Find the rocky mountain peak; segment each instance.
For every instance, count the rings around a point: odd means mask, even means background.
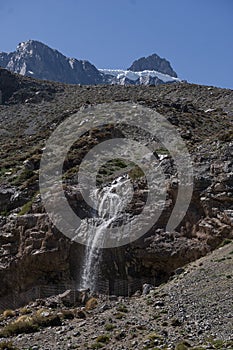
[[[147,70],[152,71],[157,71],[171,76],[177,78],[177,74],[172,68],[170,62],[154,53],[154,54],[151,55],[147,57],[143,57],[136,60],[133,63],[128,69],[129,71],[133,71],[138,72]]]
[[[58,51],[49,47],[41,42],[33,40],[29,40],[18,44],[16,51],[9,54],[4,53],[0,54],[0,64],[2,67],[25,76],[29,76],[40,79],[55,81],[73,84],[97,84],[102,82],[102,74],[98,71],[96,67],[89,62],[75,59],[68,58]]]
[[[50,48],[50,47],[43,43],[39,41],[33,40],[27,40],[29,41],[22,42],[17,45],[15,54],[21,55],[20,56],[20,58],[24,57],[28,58],[29,57],[33,57],[37,56],[38,59],[46,59],[50,57],[54,56],[61,59],[66,59],[66,57],[61,53],[55,49]]]
[[[38,41],[34,40],[27,40],[29,41],[21,42],[19,43],[16,48],[16,51],[20,52],[24,52],[31,48],[32,48],[36,49],[37,47],[41,48],[43,47],[47,47],[48,49],[50,48],[46,45]]]
[[[39,79],[61,82],[70,84],[93,85],[97,84],[120,85],[155,85],[180,81],[168,61],[159,57],[158,55],[154,54],[146,58],[137,59],[128,70],[98,69],[87,60],[79,60],[74,58],[70,58],[65,56],[57,50],[53,49],[41,42],[34,40],[29,40],[18,44],[16,51],[9,53],[0,52],[0,66],[16,73],[26,76],[33,77]]]

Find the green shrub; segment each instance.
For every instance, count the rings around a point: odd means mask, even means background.
[[[105,345],[102,343],[100,343],[96,342],[98,343],[94,343],[91,345],[91,349],[96,349],[103,348]]]
[[[139,166],[136,165],[134,168],[129,171],[129,175],[132,180],[135,180],[141,178],[145,176],[144,173]]]
[[[18,214],[18,216],[21,216],[27,214],[31,209],[33,202],[33,200],[32,200],[28,201],[28,202],[24,204],[22,208]]]
[[[105,330],[107,331],[111,331],[117,327],[113,324],[111,323],[105,325]]]
[[[20,185],[24,182],[30,179],[31,178],[35,175],[33,171],[25,169],[14,179],[13,184],[16,185]]]
[[[215,349],[223,349],[225,344],[224,345],[224,341],[222,340],[215,340],[210,343],[214,346]]]
[[[120,304],[120,305],[116,307],[116,310],[120,312],[127,313],[128,311],[127,307],[123,304]]]
[[[3,341],[5,342],[0,342],[0,350],[17,350],[19,349],[15,347],[11,341]]]
[[[33,202],[38,194],[39,194],[39,191],[36,191],[33,196],[32,199],[31,199],[26,203],[25,203],[21,209],[21,210],[18,214],[18,216],[24,215],[28,213],[31,210]]]
[[[125,317],[126,316],[125,313],[119,312],[118,311],[115,315],[116,320],[117,319],[121,319]]]
[[[190,344],[188,342],[184,341],[179,343],[178,343],[175,348],[175,350],[188,350],[190,348]]]
[[[151,340],[161,339],[161,336],[154,332],[151,333],[146,337]]]
[[[104,343],[104,344],[109,342],[110,340],[110,336],[105,334],[98,336],[96,340],[97,343]]]
[[[232,243],[232,240],[227,238],[223,240],[219,247],[222,247],[228,244]]]
[[[0,215],[3,216],[7,216],[11,213],[7,210],[4,210],[0,212]]]

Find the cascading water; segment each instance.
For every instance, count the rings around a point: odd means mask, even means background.
[[[107,239],[106,233],[116,222],[122,216],[122,210],[127,203],[132,186],[128,186],[130,181],[127,175],[124,177],[120,177],[113,181],[110,185],[103,188],[95,190],[93,194],[93,198],[96,204],[98,214],[96,215],[88,221],[85,229],[88,230],[88,244],[86,248],[83,266],[82,268],[80,289],[86,289],[88,288],[94,292],[96,285],[96,280],[98,276],[101,258],[101,253],[104,240]]]

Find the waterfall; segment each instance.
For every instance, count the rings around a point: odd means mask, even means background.
[[[95,202],[98,213],[87,222],[86,228],[88,235],[88,243],[86,247],[83,265],[82,267],[80,289],[85,289],[89,288],[90,290],[94,291],[96,287],[96,283],[98,276],[102,253],[101,247],[105,239],[107,239],[106,235],[107,231],[111,228],[122,215],[122,210],[127,203],[128,197],[127,195],[131,189],[128,185],[130,181],[128,175],[123,177],[120,177],[115,180],[109,185],[100,189],[96,189],[93,194],[93,199]]]

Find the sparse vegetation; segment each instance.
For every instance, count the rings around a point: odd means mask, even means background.
[[[117,311],[123,313],[127,313],[128,311],[127,307],[125,306],[127,305],[121,304],[117,306],[116,309]]]
[[[114,324],[110,323],[109,323],[105,325],[105,330],[107,331],[111,331],[115,329],[116,327]]]
[[[110,340],[110,336],[106,334],[104,334],[99,336],[98,336],[96,340],[96,342],[100,343],[104,343],[104,344],[109,342]]]
[[[10,213],[10,211],[8,210],[4,210],[0,212],[0,216],[8,216]]]
[[[0,336],[3,337],[8,337],[14,335],[16,335],[22,333],[29,333],[37,331],[39,328],[38,324],[35,324],[32,318],[33,317],[24,316],[20,316],[18,319],[8,324],[2,329],[0,331]]]
[[[0,342],[0,350],[20,350],[16,347],[15,347],[11,341],[3,341],[5,342]]]
[[[21,171],[20,174],[16,177],[12,183],[15,185],[22,185],[22,183],[23,183],[31,178],[35,175],[33,171],[25,169]]]
[[[61,325],[61,320],[57,314],[46,313],[45,315],[40,309],[37,313],[31,316],[24,315],[20,316],[15,320],[9,323],[4,327],[0,330],[0,336],[5,337],[6,337],[23,333],[31,333],[39,330],[40,327],[59,326]]]
[[[188,342],[184,341],[179,343],[178,343],[175,348],[175,350],[188,350],[192,347],[191,346]]]
[[[231,243],[232,243],[232,240],[227,238],[225,239],[224,239],[222,243],[221,243],[219,247],[222,247]]]
[[[129,175],[132,180],[137,180],[135,179],[143,178],[145,176],[144,173],[139,166],[136,165],[134,168],[129,171]]]
[[[24,204],[22,208],[18,214],[20,216],[27,214],[31,209],[33,202],[33,200],[32,200],[28,201],[28,202]]]
[[[104,347],[105,345],[103,343],[95,342],[97,343],[93,343],[91,346],[91,349],[99,349]]]
[[[117,319],[121,319],[125,317],[126,315],[126,314],[121,312],[117,312],[115,315],[116,320]]]
[[[32,313],[32,310],[31,309],[27,307],[24,307],[19,309],[19,313],[22,315],[26,315]]]

